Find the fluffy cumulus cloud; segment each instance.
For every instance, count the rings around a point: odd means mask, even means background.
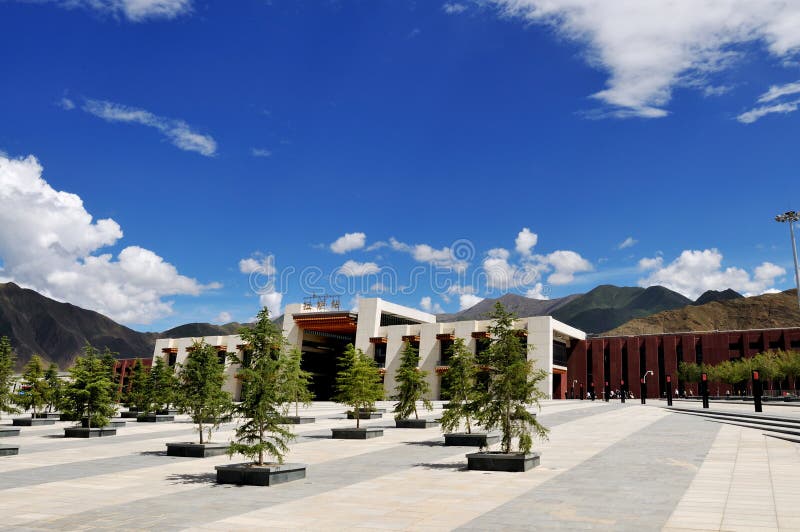
[[[561,36],[586,46],[586,59],[592,65],[607,72],[609,76],[606,87],[591,96],[606,105],[606,113],[621,117],[632,116],[651,118],[667,116],[666,108],[676,87],[698,88],[706,94],[718,93],[712,82],[714,74],[729,67],[738,59],[743,43],[762,42],[773,57],[789,60],[800,49],[800,2],[788,2],[784,0],[569,0],[488,0],[502,15],[552,27]]]
[[[435,313],[440,313],[444,312],[441,306],[437,303],[433,303],[432,298],[427,296],[421,298],[420,304],[420,308],[426,312]]]
[[[417,262],[424,263],[443,268],[452,268],[458,271],[462,271],[466,269],[469,264],[468,260],[471,256],[473,252],[469,246],[450,247],[446,246],[438,249],[426,244],[416,244],[412,245],[401,242],[394,238],[390,238],[389,243],[390,247],[394,250],[409,253]]]
[[[472,307],[481,302],[484,298],[477,296],[473,294],[461,294],[459,297],[459,310],[464,310]]]
[[[266,307],[268,309],[270,317],[274,318],[282,314],[282,307],[281,307],[283,295],[279,292],[275,291],[265,291],[259,295],[259,300],[262,307]]]
[[[0,260],[3,265],[2,280],[16,282],[51,297],[97,311],[124,323],[146,324],[172,313],[172,302],[164,298],[176,295],[196,295],[220,285],[204,285],[179,273],[175,267],[153,252],[138,246],[124,247],[115,258],[111,253],[97,254],[99,250],[117,243],[124,236],[120,227],[113,219],[94,220],[77,195],[53,189],[42,177],[43,168],[33,156],[21,159],[13,159],[0,155]]]
[[[363,248],[366,242],[366,235],[362,232],[356,232],[352,233],[347,233],[337,239],[337,240],[330,244],[330,248],[334,253],[341,254],[347,253],[347,252]]]
[[[516,250],[519,254],[525,257],[531,257],[533,247],[538,243],[538,235],[531,232],[529,228],[525,227],[518,234],[515,240]]]
[[[341,274],[347,277],[361,277],[378,273],[380,271],[380,267],[375,262],[359,262],[352,260],[348,260],[343,265],[338,268],[337,273]]]
[[[708,249],[704,250],[685,250],[675,260],[665,265],[661,257],[640,260],[639,266],[650,271],[647,276],[639,280],[639,286],[661,285],[676,291],[694,300],[707,290],[722,290],[730,288],[748,295],[755,295],[771,291],[776,280],[787,273],[784,268],[768,262],[764,262],[753,270],[752,274],[743,269],[734,267],[722,268],[723,256],[717,249]]]
[[[81,8],[95,11],[103,14],[126,19],[133,22],[141,22],[159,19],[172,19],[190,12],[192,7],[192,0],[42,0],[43,3],[51,3],[66,8]],[[30,0],[17,0],[21,2]]]
[[[541,282],[537,283],[526,291],[526,297],[542,300],[549,300],[548,290]]]
[[[548,283],[555,285],[562,285],[571,283],[574,279],[576,273],[588,272],[593,270],[591,263],[576,252],[568,250],[558,250],[546,255],[540,257],[541,263],[546,265],[552,269],[552,273],[547,278]]]
[[[273,276],[276,272],[275,263],[275,259],[274,255],[265,255],[261,253],[257,253],[252,256],[239,261],[239,269],[241,273],[248,274],[252,274],[257,273],[268,276]]]
[[[133,123],[153,128],[160,132],[175,146],[182,150],[195,152],[205,156],[215,156],[217,149],[216,141],[209,135],[202,134],[194,130],[184,121],[162,117],[145,110],[107,101],[90,99],[85,102],[82,110],[109,122]]]

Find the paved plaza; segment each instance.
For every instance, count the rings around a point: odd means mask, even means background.
[[[167,457],[164,443],[194,439],[192,426],[184,415],[173,423],[150,424],[130,422],[115,437],[87,440],[63,439],[64,422],[48,427],[25,427],[19,437],[3,438],[1,443],[20,445],[20,455],[0,458],[0,528],[8,530],[141,529],[176,530],[220,529],[353,530],[524,530],[800,530],[800,506],[795,488],[800,480],[800,444],[764,436],[763,431],[667,411],[659,400],[643,406],[636,402],[545,401],[539,419],[552,430],[548,441],[535,444],[541,455],[541,466],[526,473],[495,473],[466,471],[465,447],[444,447],[440,429],[396,429],[390,414],[362,424],[386,428],[384,437],[365,441],[330,440],[330,428],[354,425],[343,416],[344,406],[319,402],[302,413],[318,417],[315,424],[295,426],[298,437],[288,461],[309,463],[307,479],[271,487],[243,487],[216,485],[213,466],[230,462],[227,456],[200,459]],[[800,418],[800,408],[767,405],[764,412]],[[752,411],[752,406],[712,404],[712,409]],[[213,439],[223,441],[230,439],[234,425],[228,423]],[[440,408],[428,415],[439,417]]]

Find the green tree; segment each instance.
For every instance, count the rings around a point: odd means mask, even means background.
[[[282,364],[281,387],[287,403],[294,404],[295,416],[299,416],[299,403],[307,407],[311,405],[314,396],[309,388],[311,381],[311,373],[302,369],[302,352],[299,348],[294,348],[282,354],[283,360]]]
[[[45,373],[42,361],[39,355],[34,354],[26,365],[22,375],[21,385],[25,388],[23,393],[19,394],[16,398],[17,404],[25,410],[32,410],[34,416],[47,404],[48,390],[48,385],[45,379]]]
[[[441,420],[442,429],[447,432],[458,430],[463,421],[466,426],[467,433],[472,433],[471,419],[474,415],[475,409],[475,402],[479,395],[479,391],[476,387],[476,378],[478,370],[474,354],[466,345],[463,339],[457,337],[450,348],[449,367],[443,378],[443,386],[450,399],[450,404],[443,414]]]
[[[99,357],[96,349],[88,343],[84,348],[84,356],[77,358],[74,365],[70,370],[72,380],[66,391],[74,419],[79,420],[85,417],[88,418],[88,427],[105,427],[115,412],[114,403],[114,386],[107,367]]]
[[[264,465],[264,455],[268,454],[274,457],[278,463],[283,463],[285,455],[289,450],[289,443],[296,437],[283,423],[287,413],[287,405],[281,386],[282,371],[280,353],[285,341],[280,331],[270,320],[268,311],[265,307],[258,314],[256,323],[252,326],[241,329],[239,334],[247,346],[248,356],[240,358],[235,354],[229,354],[229,358],[235,363],[241,365],[237,376],[242,384],[241,401],[235,410],[247,420],[237,427],[235,435],[236,439],[229,448],[229,455],[239,453],[252,459],[256,465]]]
[[[0,338],[0,414],[5,413],[13,414],[19,412],[14,400],[15,397],[12,388],[14,381],[14,369],[16,361],[16,357],[9,338],[4,336]]]
[[[419,356],[418,349],[409,342],[405,342],[405,346],[401,357],[400,364],[395,377],[398,384],[396,388],[396,396],[397,402],[394,407],[395,419],[407,419],[413,414],[418,420],[417,401],[421,400],[425,408],[430,411],[432,407],[431,401],[424,396],[430,392],[430,387],[426,379],[428,373],[419,369]]]
[[[112,382],[115,386],[115,401],[118,402],[121,398],[121,392],[119,389],[119,381],[118,376],[115,370],[117,361],[116,356],[119,353],[112,352],[109,347],[105,346],[104,350],[101,358],[105,367],[108,369],[109,375]]]
[[[796,391],[797,387],[797,379],[800,374],[800,353],[793,351],[789,351],[785,352],[782,352],[778,360],[781,372],[787,380],[790,388]]]
[[[140,359],[136,359],[131,370],[128,383],[128,389],[126,393],[126,399],[129,405],[134,407],[138,412],[148,413],[152,411],[151,390],[151,384],[148,372]]]
[[[149,374],[149,396],[151,407],[157,411],[169,408],[175,401],[178,381],[173,368],[168,365],[163,357],[160,356],[155,358]]]
[[[693,362],[688,362],[680,361],[678,368],[678,377],[681,381],[689,383],[696,383],[701,381],[701,367],[697,364]]]
[[[200,444],[204,444],[204,433],[208,434],[206,440],[210,442],[212,432],[218,429],[221,422],[231,411],[233,407],[231,395],[222,389],[225,382],[224,366],[220,361],[215,348],[202,341],[194,343],[186,361],[181,367],[178,376],[178,386],[176,396],[176,403],[181,413],[188,414],[197,427],[199,435]]]
[[[488,328],[491,340],[487,353],[489,380],[488,387],[478,400],[476,420],[488,430],[498,429],[502,432],[501,449],[503,453],[511,452],[513,439],[518,438],[518,449],[524,453],[529,452],[533,442],[532,435],[533,431],[541,438],[546,438],[548,431],[527,408],[530,404],[539,407],[539,400],[545,398],[546,394],[538,389],[537,385],[548,376],[543,369],[535,369],[532,361],[527,360],[526,348],[520,343],[517,332],[513,327],[515,316],[506,310],[501,303],[497,302],[490,316],[492,323]]]
[[[50,412],[61,408],[62,396],[62,383],[59,377],[59,368],[55,363],[51,363],[45,373],[44,379],[47,383],[47,410]]]
[[[383,399],[384,393],[379,370],[373,359],[367,356],[359,349],[354,348],[353,344],[348,344],[345,351],[339,360],[339,370],[336,380],[336,401],[351,407],[356,416],[356,428],[360,428],[360,419],[359,412],[373,409],[376,401]]]

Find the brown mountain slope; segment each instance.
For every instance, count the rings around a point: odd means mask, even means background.
[[[785,292],[723,301],[717,301],[697,306],[687,306],[679,309],[665,311],[645,317],[634,319],[603,334],[604,336],[697,331],[755,329],[793,327],[800,327],[800,311],[795,290],[789,290]]]

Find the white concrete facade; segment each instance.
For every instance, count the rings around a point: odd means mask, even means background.
[[[476,320],[438,323],[435,315],[388,302],[379,298],[360,299],[357,311],[326,310],[301,304],[286,305],[283,324],[283,332],[290,346],[304,350],[315,333],[303,328],[297,321],[319,318],[321,324],[328,319],[338,318],[351,324],[352,329],[349,333],[336,335],[340,341],[348,341],[371,357],[375,357],[377,348],[376,340],[385,344],[385,390],[388,398],[395,393],[396,382],[394,378],[405,343],[403,337],[411,336],[418,337],[420,369],[426,371],[431,390],[431,399],[439,399],[441,391],[441,377],[436,371],[442,357],[442,343],[436,335],[450,335],[464,340],[468,348],[476,352],[478,341],[472,334],[486,332],[491,322],[487,320]],[[519,318],[514,327],[527,333],[528,358],[534,361],[537,367],[547,371],[548,377],[541,385],[541,390],[550,398],[553,394],[553,373],[566,370],[565,366],[553,365],[553,343],[555,339],[567,342],[586,339],[585,333],[547,316]],[[173,352],[179,365],[189,355],[187,350],[197,338],[157,340],[154,355],[167,357]],[[236,352],[241,342],[240,336],[203,337],[204,342]],[[226,390],[238,397],[239,389],[235,377],[236,368],[228,364],[226,368],[227,381]],[[403,324],[381,324],[398,321]]]

